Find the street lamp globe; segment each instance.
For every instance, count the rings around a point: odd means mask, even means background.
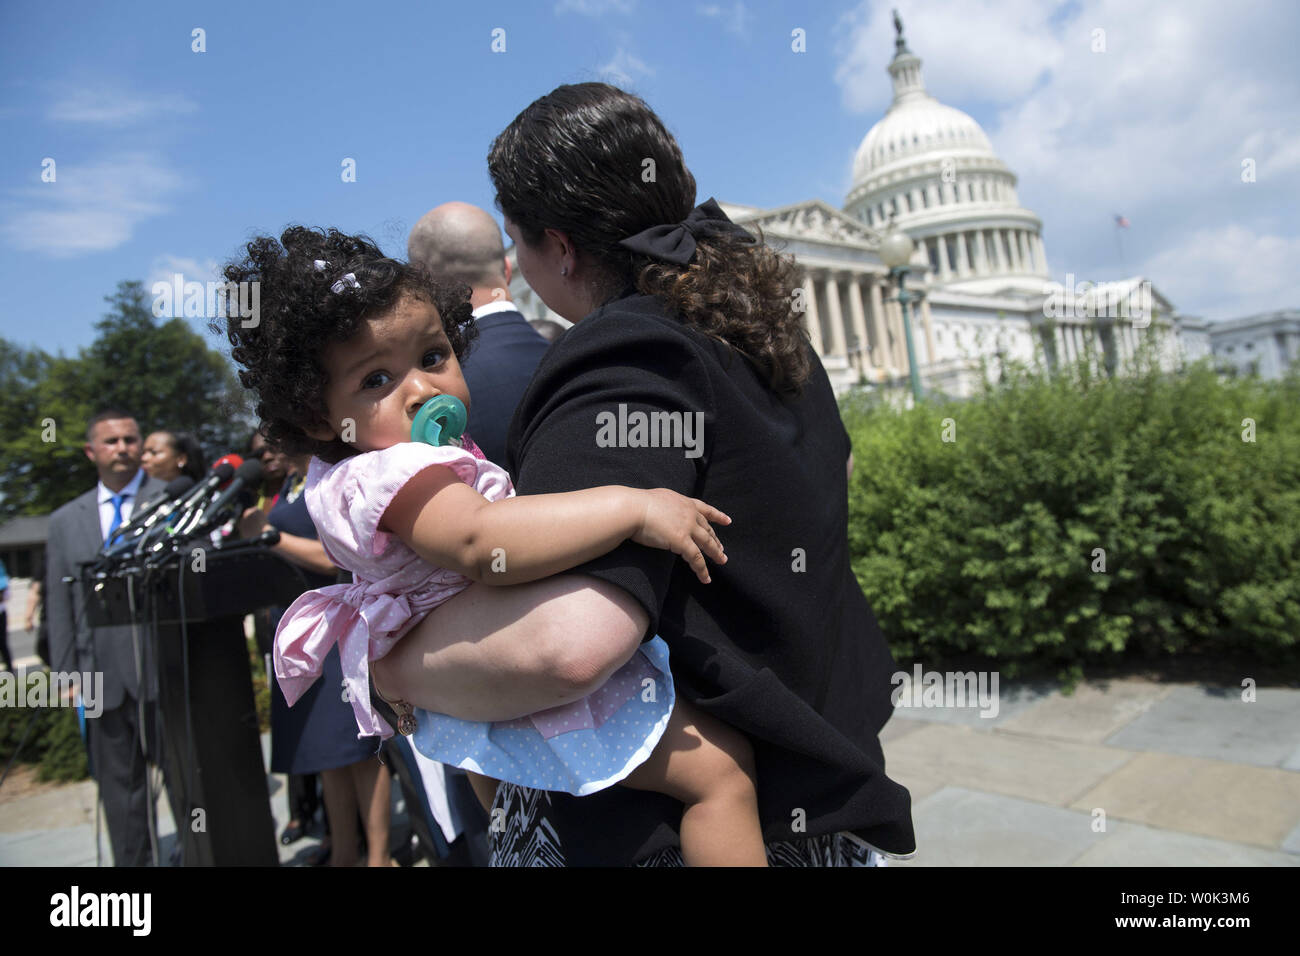
[[[914,244],[910,237],[891,221],[887,231],[882,239],[879,252],[882,262],[891,269],[902,267],[910,263],[914,248]]]

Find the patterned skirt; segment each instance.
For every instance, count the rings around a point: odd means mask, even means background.
[[[546,814],[549,803],[549,791],[530,789],[504,782],[499,785],[491,817],[502,822],[503,826],[489,827],[490,867],[562,867],[567,865],[564,849]],[[794,841],[777,842],[766,845],[769,866],[817,867],[826,866],[887,866],[886,858],[850,833],[843,832]],[[684,866],[680,850],[671,846],[635,863],[639,867]]]

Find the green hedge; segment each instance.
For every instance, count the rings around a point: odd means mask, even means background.
[[[1083,363],[1050,380],[1017,366],[971,401],[931,402],[903,412],[855,393],[840,406],[854,445],[855,469],[850,486],[849,536],[854,570],[899,661],[991,658],[1009,675],[1050,670],[1077,676],[1085,663],[1109,663],[1124,655],[1242,654],[1273,665],[1296,660],[1300,616],[1300,374],[1271,384],[1252,378],[1221,378],[1204,362],[1176,374],[1161,374],[1148,363],[1114,380]],[[1255,422],[1255,442],[1242,441],[1246,418]],[[1093,569],[1096,548],[1104,549],[1105,573]],[[955,442],[942,440],[947,418],[955,430]]]
[[[21,743],[22,747],[17,762],[38,765],[38,780],[75,781],[89,778],[89,771],[84,744],[81,739],[75,707],[1,707],[0,712],[0,772],[7,765]],[[269,731],[270,693],[262,657],[257,650],[255,642],[250,639],[248,643],[254,693],[260,732]],[[28,733],[28,726],[34,711],[36,712],[35,722]]]
[[[20,707],[0,707],[0,771],[7,765],[26,734],[26,739],[18,758],[18,762],[38,765],[37,778],[42,781],[74,781],[87,778],[89,773],[85,747],[80,736],[76,709],[72,707],[47,707],[34,708]],[[28,732],[34,714],[36,720]]]

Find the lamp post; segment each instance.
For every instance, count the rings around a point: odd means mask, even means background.
[[[923,293],[908,292],[905,288],[905,281],[915,245],[908,234],[898,229],[892,217],[881,243],[879,253],[882,261],[889,269],[890,281],[896,284],[898,292],[895,299],[900,303],[908,358],[911,389],[915,404],[920,404],[922,393],[909,316],[908,303],[922,299]]]

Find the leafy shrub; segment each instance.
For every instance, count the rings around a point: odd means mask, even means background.
[[[971,401],[926,401],[906,412],[856,395],[841,402],[854,447],[855,469],[850,485],[850,547],[854,570],[899,660],[993,658],[1011,677],[1027,665],[1078,673],[1081,665],[1130,655],[1247,654],[1269,663],[1296,659],[1300,614],[1300,373],[1279,382],[1220,377],[1204,362],[1177,374],[1162,373],[1149,361],[1112,380],[1085,362],[1049,380],[1015,364]],[[1243,441],[1248,419],[1254,422],[1254,441]]]

